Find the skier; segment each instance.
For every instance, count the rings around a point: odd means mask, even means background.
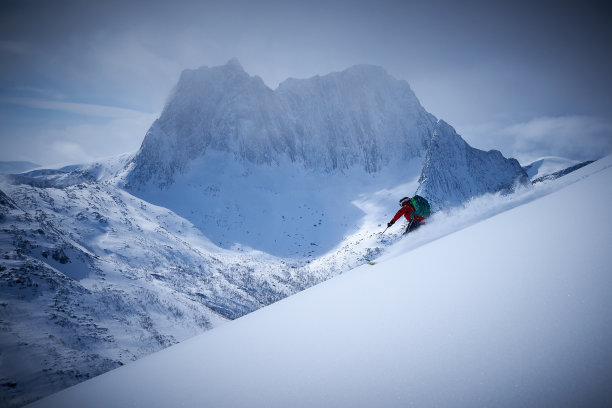
[[[423,223],[425,218],[419,215],[415,215],[416,211],[410,197],[403,197],[399,202],[401,207],[400,209],[389,223],[387,223],[387,228],[391,227],[402,215],[409,221],[408,225],[404,233],[404,235],[418,228]],[[430,215],[429,214],[429,205],[427,202],[427,212],[426,216]],[[422,198],[418,196],[414,196],[417,197]]]

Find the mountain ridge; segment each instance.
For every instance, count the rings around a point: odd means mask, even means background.
[[[426,111],[406,81],[395,79],[381,67],[370,65],[357,65],[342,71],[304,79],[288,79],[280,83],[275,91],[267,87],[260,78],[246,73],[238,61],[234,59],[222,66],[184,71],[159,119],[149,129],[126,177],[126,183],[133,192],[151,184],[163,189],[170,186],[197,162],[205,161],[210,151],[229,153],[228,159],[250,164],[277,167],[287,159],[296,166],[321,173],[322,179],[333,173],[345,173],[354,168],[363,170],[365,175],[377,174],[390,167],[400,168],[415,160],[427,164],[421,172],[421,194],[432,201],[436,208],[459,204],[473,196],[502,190],[511,191],[516,184],[527,185],[526,174],[515,159],[506,159],[498,152],[483,152],[468,145],[451,126]],[[454,163],[465,170],[460,176],[448,171]],[[440,136],[446,142],[437,143]],[[445,152],[439,149],[447,145]]]
[[[408,159],[418,157],[424,149],[435,118],[424,110],[407,83],[393,78],[382,68],[362,65],[353,67],[341,72],[304,79],[287,79],[274,91],[267,87],[260,78],[249,76],[236,61],[223,66],[184,71],[160,118],[151,127],[135,160],[133,176],[136,180],[146,181],[157,175],[161,185],[171,184],[175,173],[184,171],[189,161],[205,154],[207,149],[231,152],[241,159],[258,164],[270,164],[278,162],[278,157],[283,155],[307,168],[329,172],[337,169],[341,171],[356,165],[362,167],[368,172],[375,172],[394,159]],[[171,148],[172,157],[166,157],[161,153]]]
[[[516,159],[505,159],[499,150],[491,150],[487,152],[470,147],[456,132],[450,125],[442,120],[438,120],[432,135],[425,162],[419,180],[419,187],[417,192],[431,200],[434,210],[461,205],[474,197],[496,192],[511,193],[518,185],[527,186],[530,182],[527,175]],[[449,158],[460,158],[449,164]]]

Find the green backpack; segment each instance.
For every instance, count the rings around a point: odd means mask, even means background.
[[[418,195],[414,195],[410,200],[410,204],[411,203],[415,210],[413,215],[418,216],[425,218],[429,217],[431,213],[430,205],[426,199]]]

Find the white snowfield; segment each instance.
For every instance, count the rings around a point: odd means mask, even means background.
[[[411,250],[410,242],[427,233],[426,227],[403,239],[373,266],[363,266],[186,341],[36,402],[31,407],[472,407],[584,407],[612,405],[612,215],[612,157],[607,157],[565,177],[566,187]]]

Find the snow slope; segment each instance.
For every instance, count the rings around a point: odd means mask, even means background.
[[[31,407],[82,407],[252,406],[280,407],[462,406],[531,407],[610,406],[612,395],[608,380],[612,377],[612,300],[608,291],[612,284],[612,219],[608,208],[612,198],[612,157],[607,157],[554,182],[568,186],[523,205],[507,202],[509,210],[412,250],[392,251],[373,267],[363,266],[213,330],[37,402]],[[568,220],[566,204],[579,195],[589,214]],[[403,245],[428,230],[424,228],[396,244]],[[430,229],[450,221],[439,219]]]

